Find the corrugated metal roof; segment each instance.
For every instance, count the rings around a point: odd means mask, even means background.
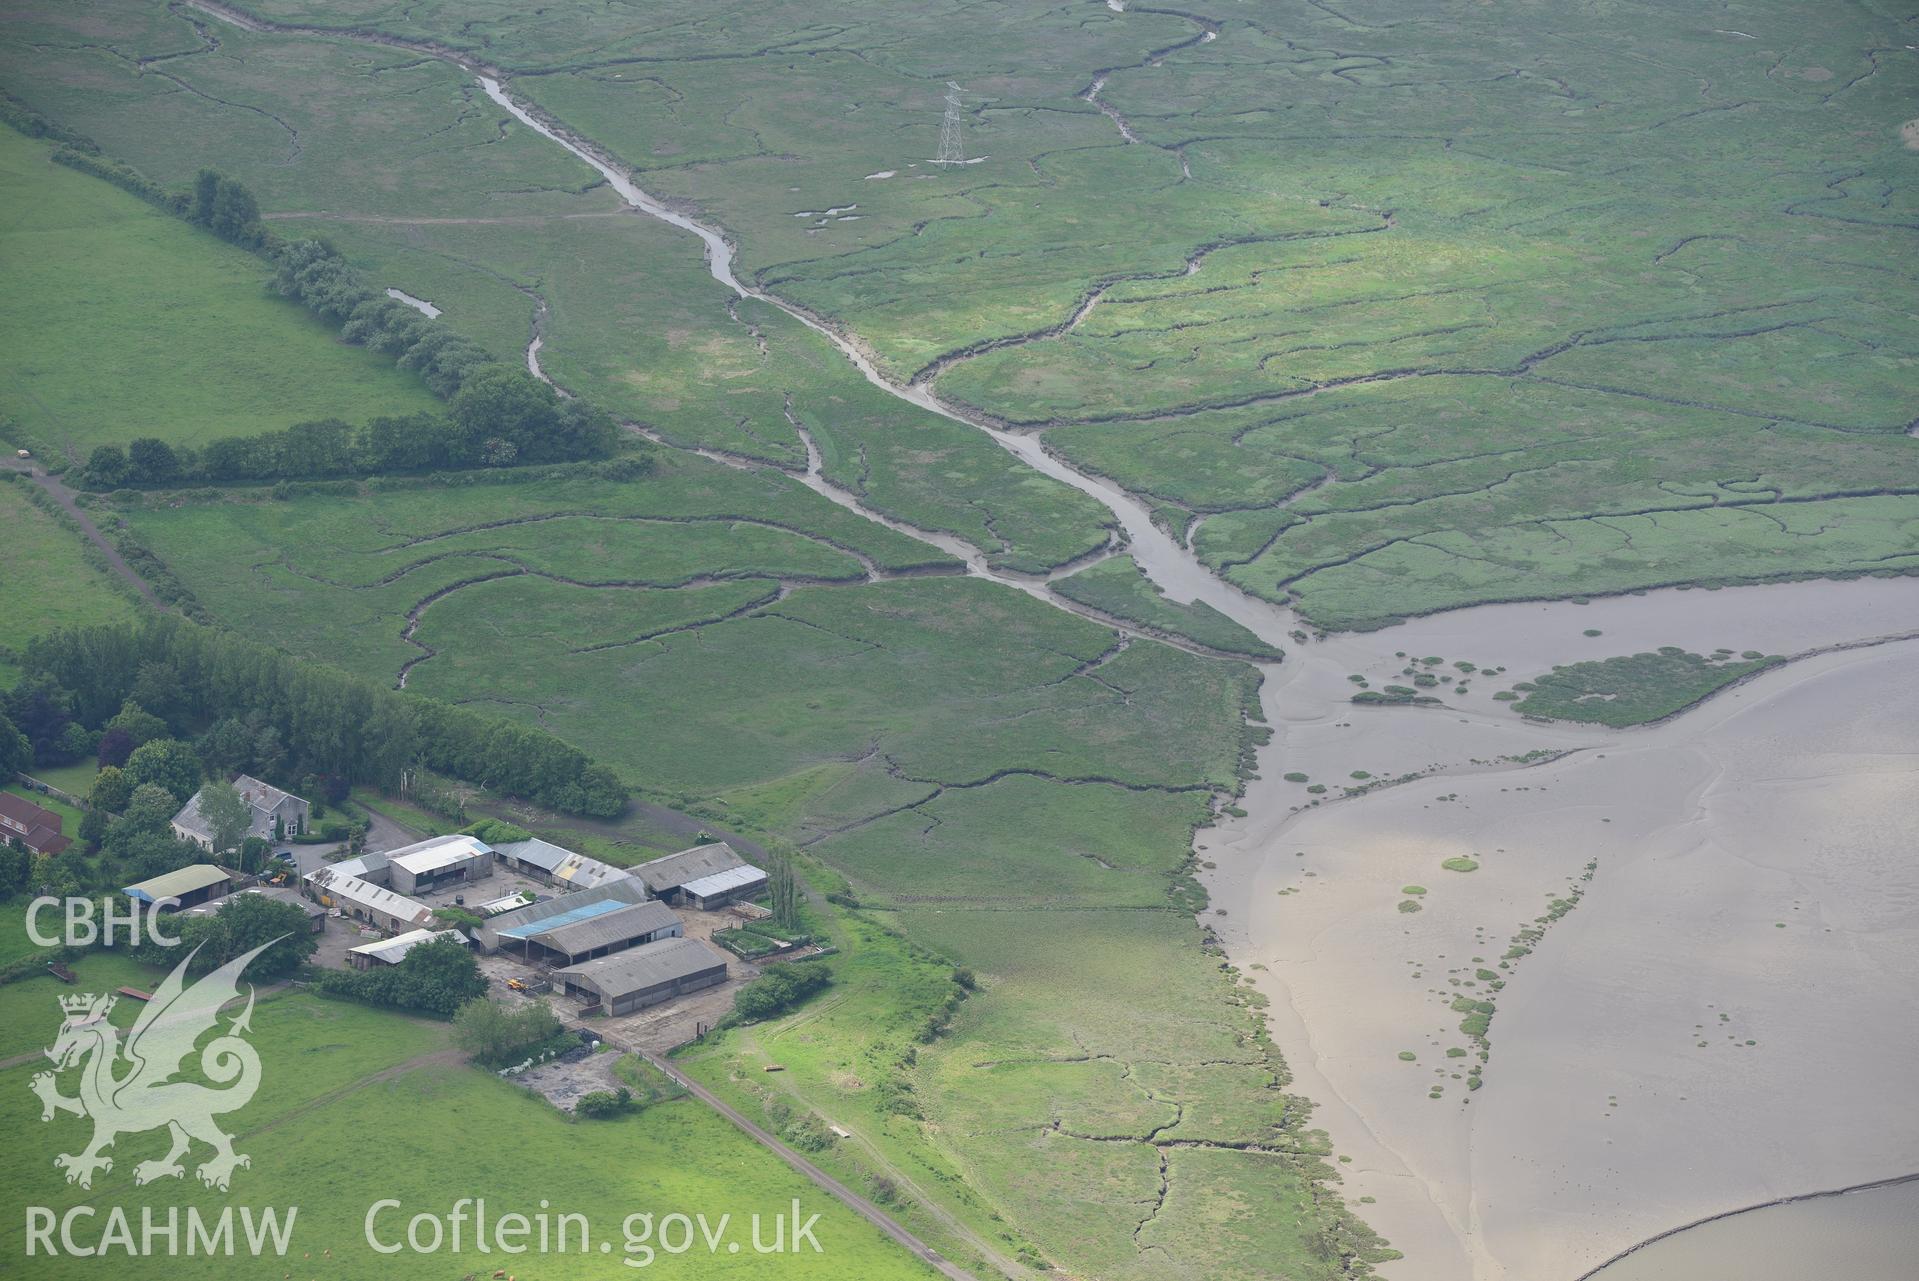
[[[365,879],[370,879],[385,872],[388,867],[388,859],[384,853],[368,853],[329,865],[333,873]]]
[[[681,937],[651,942],[626,951],[553,971],[558,978],[574,980],[597,991],[609,1003],[629,994],[726,967],[726,958],[700,940]]]
[[[540,918],[528,920],[517,920],[512,924],[495,927],[496,933],[503,937],[519,939],[530,938],[582,921],[619,911],[631,905],[616,898],[604,898],[594,901],[574,904],[566,910]]]
[[[704,898],[767,882],[767,874],[759,868],[743,864],[742,866],[686,882],[680,887],[685,893]]]
[[[123,892],[139,900],[151,903],[168,897],[176,898],[229,880],[228,874],[218,867],[210,864],[195,864],[125,887]]]
[[[418,924],[431,918],[431,910],[422,902],[353,876],[339,874],[335,868],[320,868],[305,878],[325,896]]]
[[[541,839],[535,838],[526,841],[501,844],[495,848],[496,853],[507,858],[527,863],[550,872],[568,858],[573,856],[571,852]]]
[[[628,878],[629,871],[534,837],[528,841],[503,844],[494,851],[501,856],[529,864],[546,872],[557,880],[576,889],[588,888]]]
[[[641,864],[631,869],[655,894],[682,887],[691,881],[728,871],[747,864],[725,842],[717,842],[694,847]]]
[[[616,907],[645,901],[647,896],[643,886],[629,877],[593,889],[570,892],[543,902],[531,904],[502,914],[488,921],[486,928],[496,934],[511,937],[525,937],[541,929],[553,928],[563,922],[558,918],[579,919],[580,910],[593,905],[611,902]]]
[[[577,888],[590,888],[619,881],[633,879],[628,871],[575,852],[552,871],[555,877]]]
[[[416,876],[426,874],[492,853],[492,848],[471,835],[457,834],[433,838],[388,852],[384,855],[389,864],[398,866]]]
[[[396,964],[415,947],[438,938],[460,938],[459,931],[450,929],[436,931],[428,929],[415,929],[389,939],[376,941],[349,949],[352,953],[366,955],[390,964]]]
[[[291,904],[299,908],[310,917],[325,916],[325,908],[287,888],[268,886],[255,886],[237,891],[225,897],[184,910],[181,914],[185,916],[212,916],[246,896],[255,895],[272,901]]]
[[[679,918],[671,909],[656,899],[638,904],[626,905],[612,904],[613,910],[543,929],[531,936],[532,940],[560,953],[570,956],[628,942],[679,925]]]

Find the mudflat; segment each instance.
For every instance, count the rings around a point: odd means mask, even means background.
[[[1268,684],[1268,711],[1278,728],[1240,818],[1199,835],[1221,935],[1235,961],[1270,999],[1273,1033],[1339,1153],[1349,1156],[1347,1193],[1407,1258],[1384,1274],[1423,1278],[1571,1278],[1677,1224],[1781,1197],[1907,1173],[1919,1167],[1919,1121],[1857,1101],[1897,1097],[1919,1050],[1919,1028],[1903,1015],[1919,977],[1919,875],[1905,837],[1919,825],[1919,694],[1903,676],[1919,653],[1912,639],[1814,654],[1769,671],[1661,724],[1630,731],[1529,723],[1505,710],[1442,708],[1355,708],[1337,703],[1339,668],[1406,650],[1508,665],[1507,680],[1588,646],[1615,654],[1659,643],[1797,653],[1900,634],[1919,626],[1919,583],[1810,583],[1469,611],[1316,647],[1286,688]],[[1437,772],[1397,786],[1300,811],[1285,771],[1330,777],[1358,760]],[[1489,1007],[1480,1089],[1470,1088],[1482,1046],[1461,1024]],[[1566,751],[1543,762],[1492,758]]]

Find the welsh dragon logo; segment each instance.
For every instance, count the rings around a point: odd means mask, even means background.
[[[118,1000],[113,995],[87,994],[60,998],[65,1019],[53,1046],[44,1053],[56,1066],[35,1075],[30,1086],[43,1103],[42,1122],[52,1120],[58,1111],[91,1118],[95,1127],[91,1141],[81,1153],[56,1155],[54,1162],[69,1182],[90,1189],[95,1172],[111,1172],[112,1159],[102,1154],[121,1135],[167,1127],[172,1145],[164,1158],[139,1162],[134,1171],[136,1184],[185,1175],[181,1161],[195,1139],[213,1148],[212,1156],[195,1171],[204,1185],[225,1191],[236,1168],[250,1165],[250,1158],[233,1150],[232,1139],[213,1118],[246,1105],[258,1088],[261,1072],[258,1054],[242,1037],[249,1031],[254,992],[248,985],[246,1007],[198,1053],[199,1074],[219,1088],[180,1078],[203,1035],[218,1028],[219,1010],[238,998],[240,974],[271,942],[231,960],[189,987],[182,979],[194,952],[176,966],[142,1010],[122,1045],[119,1031],[106,1017]],[[77,1099],[60,1094],[57,1074],[81,1066]]]

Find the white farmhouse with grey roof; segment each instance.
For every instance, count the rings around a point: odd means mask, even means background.
[[[242,773],[229,784],[251,808],[251,820],[246,835],[273,841],[305,832],[311,808],[306,800]],[[177,837],[212,852],[213,839],[210,825],[200,811],[200,803],[206,789],[202,787],[171,820],[171,828]]]

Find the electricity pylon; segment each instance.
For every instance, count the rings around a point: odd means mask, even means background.
[[[961,88],[957,83],[948,81],[944,115],[942,121],[938,154],[934,163],[944,166],[964,163],[961,135]]]

